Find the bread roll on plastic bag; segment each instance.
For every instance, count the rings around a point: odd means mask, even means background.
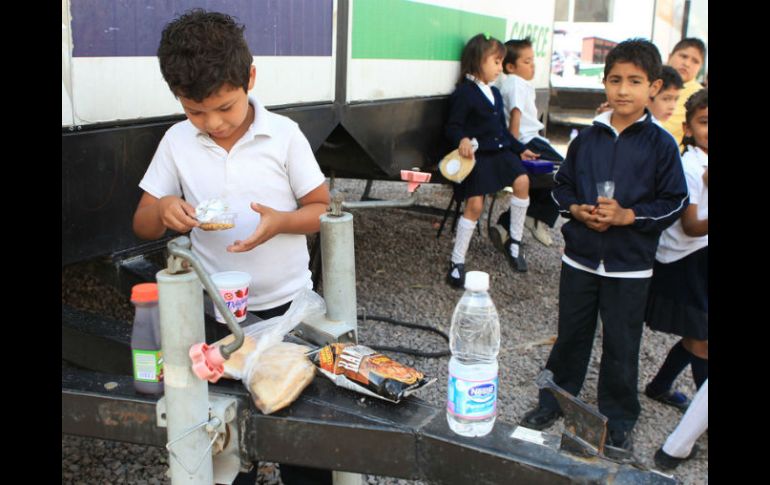
[[[294,300],[285,314],[244,327],[244,344],[224,362],[224,377],[242,381],[251,394],[256,406],[267,415],[291,404],[312,380],[315,373],[315,368],[306,355],[308,347],[282,341],[283,337],[305,318],[312,315],[322,315],[326,312],[324,299],[311,290],[303,290]],[[214,344],[223,345],[233,341],[235,336],[229,335]]]
[[[223,377],[235,380],[242,380],[242,376],[244,375],[244,371],[246,360],[250,353],[254,351],[256,347],[256,343],[254,339],[246,334],[243,345],[226,360],[223,365],[224,369]],[[215,345],[227,345],[236,338],[232,334],[215,343]]]
[[[256,406],[263,414],[270,414],[291,404],[312,381],[315,375],[315,367],[306,355],[310,349],[305,346],[287,342],[278,342],[265,350],[247,362],[246,383]]]

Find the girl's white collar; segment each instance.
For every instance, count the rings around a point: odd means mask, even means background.
[[[481,85],[487,86],[490,84],[487,84],[471,74],[467,73],[465,75],[466,79],[470,80],[475,83]]]

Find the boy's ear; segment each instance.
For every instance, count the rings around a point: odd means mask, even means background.
[[[251,65],[250,68],[249,80],[248,89],[249,91],[253,88],[255,84],[256,74],[256,69],[254,65]]]
[[[514,64],[509,62],[510,63],[505,63],[503,67],[504,67],[504,72],[507,74],[515,70],[515,66]]]
[[[650,88],[650,98],[653,98],[659,94],[661,88],[663,83],[663,79],[656,79],[655,81],[651,83]]]

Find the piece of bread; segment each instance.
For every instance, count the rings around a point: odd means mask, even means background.
[[[263,351],[252,364],[248,386],[256,406],[265,414],[269,414],[290,405],[312,381],[315,374],[315,367],[305,354],[310,348],[287,342],[280,342]]]
[[[224,369],[223,377],[238,380],[242,380],[245,370],[245,366],[248,355],[256,348],[256,342],[251,336],[245,335],[243,345],[226,360],[223,365]],[[231,334],[215,343],[214,345],[227,345],[235,340],[235,336]]]

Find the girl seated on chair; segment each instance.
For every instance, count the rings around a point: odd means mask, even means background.
[[[528,149],[511,135],[505,122],[503,101],[499,90],[491,85],[502,71],[502,64],[506,51],[504,45],[498,40],[484,34],[478,34],[469,40],[462,53],[460,77],[450,98],[450,110],[445,134],[453,146],[458,146],[459,155],[475,159],[475,166],[468,176],[455,188],[457,198],[465,201],[465,209],[459,221],[447,279],[450,285],[460,288],[464,287],[465,271],[465,256],[483,207],[483,197],[510,185],[514,192],[511,201],[510,235],[504,243],[496,230],[490,233],[495,244],[502,247],[507,259],[514,270],[522,272],[527,271],[527,264],[520,246],[529,198],[529,179],[520,159],[531,160],[539,157]]]

